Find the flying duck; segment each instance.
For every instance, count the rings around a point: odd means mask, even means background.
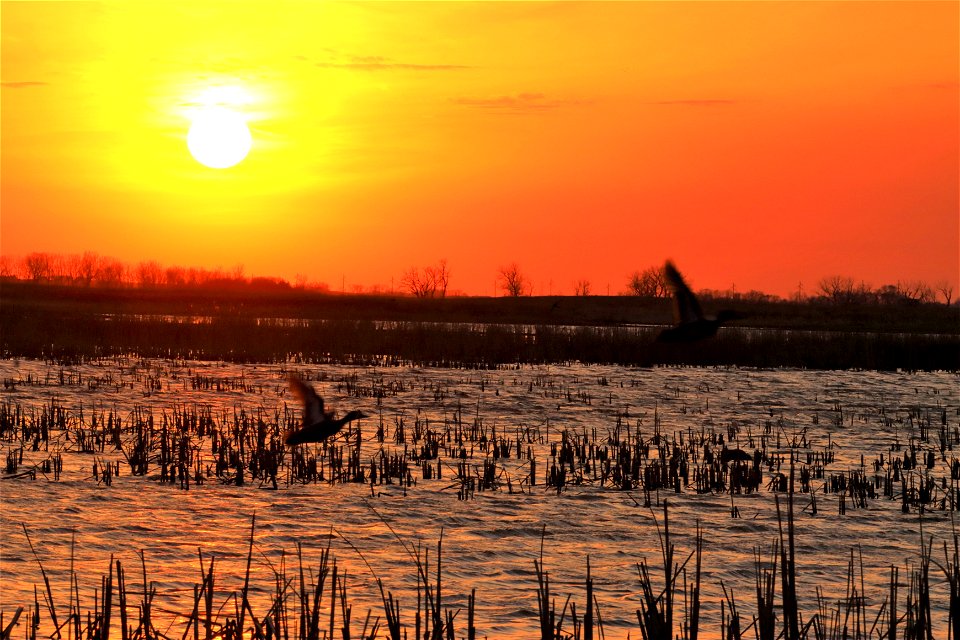
[[[324,401],[311,386],[302,381],[299,377],[291,374],[288,379],[290,388],[293,393],[303,404],[302,428],[295,430],[291,430],[286,434],[285,443],[290,446],[310,442],[321,442],[336,434],[348,423],[359,418],[367,417],[362,412],[354,410],[348,413],[342,418],[337,419],[334,412],[324,412]]]
[[[687,342],[693,342],[714,336],[721,325],[730,320],[741,318],[740,314],[729,310],[722,310],[713,318],[704,315],[697,299],[673,264],[668,260],[665,264],[663,269],[665,280],[673,293],[674,303],[674,313],[676,324],[672,327],[663,330],[657,337],[657,341],[674,343]]]

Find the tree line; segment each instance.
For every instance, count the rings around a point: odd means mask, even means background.
[[[229,270],[219,268],[209,269],[198,267],[166,266],[156,261],[144,261],[134,264],[125,263],[117,259],[90,252],[69,255],[41,252],[34,252],[20,258],[0,256],[0,278],[7,280],[22,280],[36,283],[85,287],[119,287],[128,286],[146,288],[171,287],[212,287],[249,286],[265,288],[291,288],[290,283],[283,279],[270,277],[247,277],[241,264]]]
[[[280,277],[247,277],[241,264],[230,269],[168,266],[152,260],[130,264],[89,251],[70,255],[36,252],[17,258],[0,255],[0,279],[85,287],[228,287],[287,289],[331,290],[327,284],[312,282],[299,274],[293,284]],[[874,288],[849,276],[834,275],[822,278],[810,293],[804,294],[802,285],[791,299],[797,301],[814,301],[838,304],[889,304],[904,305],[942,302],[949,306],[954,302],[954,287],[945,281],[930,285],[921,281],[899,281]],[[445,258],[435,264],[422,267],[414,266],[405,271],[400,280],[401,293],[422,298],[444,298],[450,293],[451,271]],[[620,295],[662,298],[670,297],[671,291],[658,264],[629,274]],[[534,294],[533,282],[517,262],[498,267],[497,287],[506,297],[530,296]],[[780,297],[753,290],[738,292],[732,288],[728,290],[700,290],[697,294],[705,298],[737,299],[755,302],[780,301]],[[593,286],[587,278],[573,282],[574,296],[593,296]],[[371,287],[366,293],[382,294],[386,292],[380,287]],[[354,287],[354,293],[364,293],[363,287]]]

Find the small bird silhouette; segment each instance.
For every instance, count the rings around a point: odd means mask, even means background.
[[[728,310],[721,310],[715,318],[706,317],[703,313],[697,299],[673,264],[669,260],[665,263],[663,271],[666,281],[673,293],[674,303],[674,313],[676,324],[672,327],[664,330],[657,336],[657,341],[674,343],[683,342],[693,342],[714,336],[721,325],[730,320],[743,317],[736,312]]]
[[[295,430],[291,430],[286,434],[285,443],[290,446],[310,442],[319,442],[323,441],[339,432],[347,423],[367,416],[361,412],[355,410],[348,413],[342,418],[337,419],[334,412],[324,412],[324,400],[317,394],[313,388],[294,375],[290,375],[288,379],[290,388],[294,394],[303,404],[302,428]]]

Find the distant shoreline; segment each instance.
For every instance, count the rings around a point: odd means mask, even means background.
[[[570,361],[635,365],[776,366],[828,369],[960,369],[960,309],[939,304],[892,305],[704,299],[705,313],[728,307],[747,317],[710,341],[679,347],[654,342],[659,327],[672,323],[672,304],[669,299],[632,296],[551,296],[418,298],[403,296],[322,293],[295,289],[256,291],[221,288],[111,288],[64,286],[5,281],[0,286],[0,345],[3,357],[86,359],[123,354],[251,362],[302,358],[307,361],[366,362],[384,359],[444,366],[493,366],[502,364]]]

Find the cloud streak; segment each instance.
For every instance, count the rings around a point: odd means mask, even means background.
[[[348,69],[367,71],[410,70],[417,71],[447,71],[468,69],[468,66],[455,64],[428,64],[399,62],[380,56],[352,56],[347,61],[341,62],[336,61],[318,62],[313,64],[319,68]]]
[[[525,113],[546,111],[572,105],[582,104],[581,102],[555,99],[540,93],[521,93],[514,95],[508,95],[485,98],[462,97],[454,99],[454,103],[467,107],[509,113]]]
[[[32,81],[10,81],[8,82],[0,82],[0,86],[4,88],[19,89],[43,86],[47,86],[48,82]]]
[[[736,104],[740,101],[728,99],[684,99],[680,100],[653,101],[649,104],[669,106],[673,105],[697,107],[710,107],[727,106]]]

